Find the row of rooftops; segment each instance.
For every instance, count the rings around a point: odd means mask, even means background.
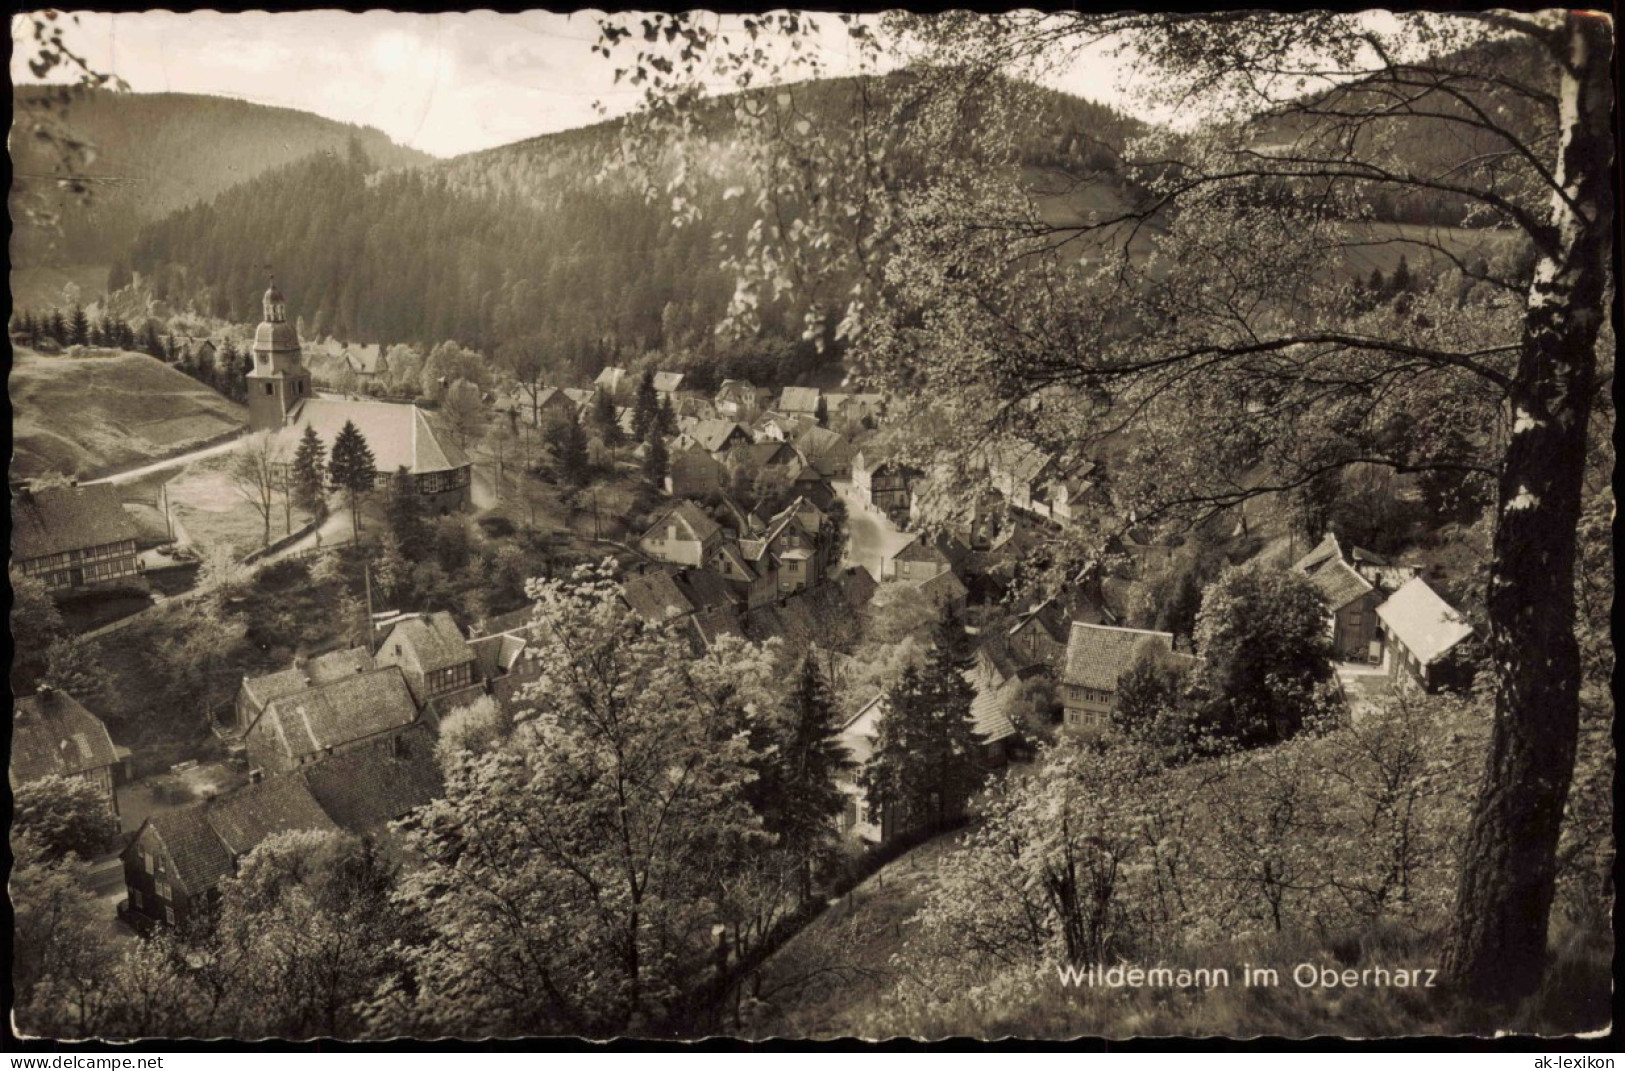
[[[168,855],[175,868],[165,876],[192,897],[206,892],[233,873],[239,860],[272,836],[295,831],[372,833],[438,797],[443,791],[432,732],[421,725],[383,742],[324,758],[293,773],[252,783],[230,794],[150,816],[142,824],[125,850],[127,863],[134,851],[159,849]]]

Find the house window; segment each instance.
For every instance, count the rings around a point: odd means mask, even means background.
[[[270,382],[263,385],[265,395],[269,396],[273,394],[273,386]]]
[[[135,909],[142,909],[143,905],[142,892],[138,889],[131,889],[130,893],[131,897],[131,906]]]
[[[155,859],[151,854],[141,850],[141,856],[145,864],[145,869],[149,875],[153,874],[155,870]]]
[[[296,394],[302,394],[303,388],[303,381],[296,381]]]
[[[173,907],[166,905],[164,911],[165,921],[172,925],[176,922],[175,913]]]
[[[1363,613],[1359,611],[1353,611],[1349,616],[1349,626],[1352,628],[1360,628],[1363,624]]]
[[[173,899],[172,888],[168,882],[158,882],[155,887],[157,896],[162,900],[169,901]]]

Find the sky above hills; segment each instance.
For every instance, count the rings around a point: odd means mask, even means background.
[[[96,69],[121,76],[134,91],[214,94],[315,113],[331,119],[376,127],[398,142],[438,156],[450,156],[588,124],[633,110],[641,92],[614,82],[614,63],[589,51],[599,36],[595,12],[499,14],[489,11],[422,14],[379,11],[357,14],[329,10],[287,13],[149,12],[79,14],[64,39]],[[1132,73],[1098,53],[1050,80],[1056,88],[1123,107],[1125,74],[1131,83]],[[832,76],[853,72],[856,61],[842,25],[832,15],[824,16],[814,45]],[[28,83],[29,30],[22,16],[13,16],[13,83]]]

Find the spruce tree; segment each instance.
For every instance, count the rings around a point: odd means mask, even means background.
[[[981,787],[985,774],[977,755],[979,740],[970,714],[974,693],[963,672],[963,645],[939,629],[938,639],[923,668],[908,667],[897,685],[887,693],[886,708],[879,720],[875,752],[859,778],[872,812],[891,814],[894,823],[888,833],[928,826],[940,828],[962,815],[971,796]]]
[[[640,441],[647,441],[649,429],[659,420],[659,398],[654,385],[653,372],[646,370],[641,377],[636,393],[633,410],[633,434]]]
[[[423,560],[432,548],[432,534],[423,516],[420,503],[417,496],[407,493],[404,479],[397,479],[390,491],[386,506],[386,519],[391,533],[402,556],[413,563]],[[401,474],[406,474],[408,470],[402,465]]]
[[[660,430],[662,435],[670,437],[678,434],[678,422],[674,407],[669,395],[661,400],[657,408],[657,416],[656,423]]]
[[[69,344],[83,346],[88,345],[90,341],[90,324],[84,309],[81,305],[75,304],[71,310],[68,325]]]
[[[553,454],[553,466],[555,478],[562,485],[579,489],[585,487],[590,480],[590,460],[586,433],[577,420],[561,417],[550,425],[547,435],[549,446]]]
[[[833,820],[840,814],[846,802],[836,780],[850,771],[853,762],[840,739],[841,726],[833,695],[818,666],[814,653],[806,654],[795,684],[785,700],[785,716],[771,763],[762,779],[764,791],[759,807],[766,830],[779,836],[781,845],[800,870],[801,895],[805,899],[811,892],[811,866],[832,847],[834,836]]]
[[[317,512],[323,503],[326,480],[326,449],[313,428],[307,425],[302,436],[294,457],[292,471],[292,481],[295,498],[301,509]]]
[[[60,346],[66,346],[69,334],[66,322],[60,309],[53,309],[46,320],[45,334]]]
[[[593,419],[606,446],[613,450],[619,446],[623,439],[623,431],[619,422],[619,413],[614,401],[606,392],[601,391],[594,395]]]
[[[655,425],[650,428],[646,443],[647,449],[643,462],[643,470],[646,478],[653,486],[660,487],[669,472],[669,453],[659,427]]]
[[[351,421],[346,421],[332,447],[329,474],[332,486],[345,492],[351,510],[354,539],[359,543],[359,517],[361,497],[372,490],[377,476],[375,458],[363,436]]]
[[[141,348],[143,352],[156,359],[167,360],[167,354],[155,321],[148,320],[145,327]]]

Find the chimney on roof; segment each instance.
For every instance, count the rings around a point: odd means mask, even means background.
[[[42,682],[37,687],[36,695],[41,702],[50,702],[54,696],[55,691],[52,685]]]

